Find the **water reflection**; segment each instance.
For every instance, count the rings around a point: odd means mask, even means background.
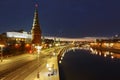
[[[65,54],[64,52],[61,59],[59,62],[60,63],[59,66],[60,70],[59,68],[60,74],[60,80],[120,80],[120,76],[119,75],[120,71],[119,67],[120,69],[120,64],[119,60],[120,60],[119,57],[120,59],[120,53],[115,53],[108,51],[104,51],[90,48],[82,47],[74,47],[76,48],[71,48],[66,51],[65,50]],[[97,55],[98,56],[93,56],[93,55]],[[103,57],[98,57],[101,56]],[[117,57],[118,59],[116,59]]]
[[[95,49],[91,48],[90,47],[91,54],[93,54],[105,57],[110,57],[111,59],[116,58],[120,59],[120,53],[116,53],[108,51],[100,50]]]

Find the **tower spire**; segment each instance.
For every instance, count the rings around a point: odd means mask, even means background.
[[[38,4],[35,4],[35,9],[33,23],[31,32],[32,36],[32,44],[39,45],[41,45],[41,32],[39,20],[38,13]]]

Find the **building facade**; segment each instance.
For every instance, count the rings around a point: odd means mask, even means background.
[[[24,41],[26,43],[31,43],[31,41],[32,35],[29,33],[24,31],[20,32],[16,32],[15,31],[11,32],[6,32],[7,42],[15,41],[17,43],[21,43],[19,42]]]

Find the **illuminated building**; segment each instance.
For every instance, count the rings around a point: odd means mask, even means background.
[[[7,42],[11,41],[9,42],[14,41],[17,43],[21,42],[19,41],[24,41],[26,43],[31,43],[31,36],[32,38],[31,34],[28,33],[24,31],[20,32],[16,32],[12,31],[14,32],[6,32]]]
[[[41,31],[39,22],[38,13],[38,5],[36,3],[35,7],[35,11],[34,16],[33,24],[31,32],[32,36],[32,44],[37,45],[41,45],[42,40],[41,39]]]

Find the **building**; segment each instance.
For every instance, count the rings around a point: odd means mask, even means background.
[[[19,42],[24,41],[26,43],[31,43],[31,39],[32,37],[30,33],[23,31],[18,32],[20,31],[13,31],[11,32],[6,32],[7,42],[10,42],[15,41],[17,43],[21,43]]]
[[[39,19],[38,14],[38,4],[36,4],[35,7],[34,17],[33,22],[31,33],[32,35],[32,44],[37,45],[41,45],[42,42],[41,37],[41,32],[42,34],[40,27]]]

